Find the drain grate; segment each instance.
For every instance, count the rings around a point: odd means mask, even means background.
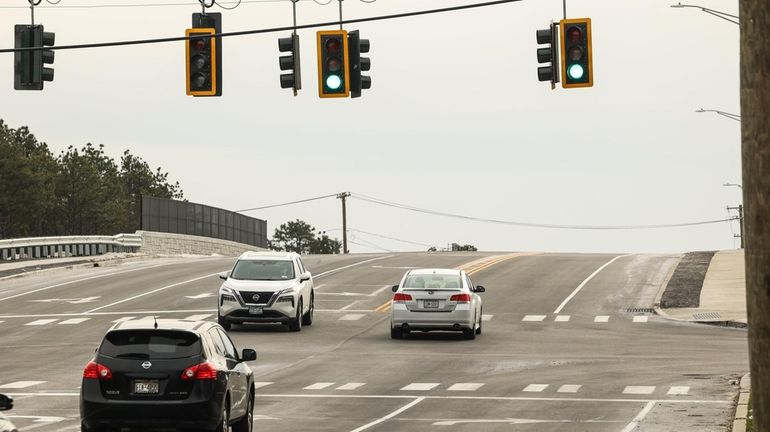
[[[628,313],[654,313],[654,309],[652,308],[627,308],[626,311]]]
[[[720,314],[717,312],[706,312],[702,313],[698,313],[692,315],[695,320],[701,321],[716,320],[720,320]]]

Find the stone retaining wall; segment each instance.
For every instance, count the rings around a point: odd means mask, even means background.
[[[266,250],[255,246],[224,240],[206,237],[146,231],[137,231],[142,237],[142,245],[138,252],[149,254],[161,254],[176,255],[180,254],[203,255],[219,254],[225,256],[237,256],[246,251]]]

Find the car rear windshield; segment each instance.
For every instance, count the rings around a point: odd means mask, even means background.
[[[231,278],[239,280],[291,280],[295,278],[293,261],[289,260],[239,260],[236,264],[230,276]]]
[[[460,275],[438,274],[430,274],[428,275],[408,275],[404,283],[404,288],[414,288],[437,289],[455,289],[459,290],[462,285]]]
[[[193,333],[180,331],[162,330],[119,330],[108,333],[105,337],[99,350],[100,354],[116,358],[155,359],[168,359],[192,357],[201,354],[201,345],[199,337]]]

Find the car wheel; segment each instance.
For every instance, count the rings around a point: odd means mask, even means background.
[[[302,311],[303,305],[301,301],[298,304],[295,318],[290,321],[288,326],[290,331],[297,332],[301,331],[303,322],[302,315]]]
[[[234,432],[252,432],[253,424],[253,397],[250,397],[248,401],[247,412],[238,422],[233,425],[232,430]]]
[[[214,430],[214,432],[229,432],[229,402],[225,399],[223,406],[221,417],[222,417],[220,422],[218,426]]]
[[[312,325],[314,317],[314,294],[311,290],[310,304],[308,312],[302,316],[302,323],[303,325],[308,326]]]
[[[482,312],[482,318],[478,320],[478,325],[475,332],[476,335],[481,335],[482,333],[482,329],[483,313],[483,309]]]
[[[232,326],[231,323],[219,315],[217,316],[218,320],[218,324],[226,331],[230,331]]]
[[[93,429],[88,428],[85,424],[81,422],[81,432],[92,432],[95,430]]]
[[[473,328],[463,330],[463,334],[465,339],[472,340],[476,338],[476,317],[474,317],[474,324]]]
[[[392,328],[391,326],[391,338],[394,339],[402,339],[403,337],[403,332],[401,328]]]

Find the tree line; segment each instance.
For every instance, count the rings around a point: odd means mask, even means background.
[[[159,167],[153,171],[147,162],[126,150],[118,162],[105,154],[104,145],[95,146],[89,142],[79,150],[72,145],[57,155],[53,154],[46,143],[38,140],[25,125],[13,130],[0,118],[0,238],[83,235],[111,235],[123,232],[133,232],[139,228],[139,198],[143,194],[164,198],[183,199],[183,192],[178,182],[171,184],[166,173]]]

